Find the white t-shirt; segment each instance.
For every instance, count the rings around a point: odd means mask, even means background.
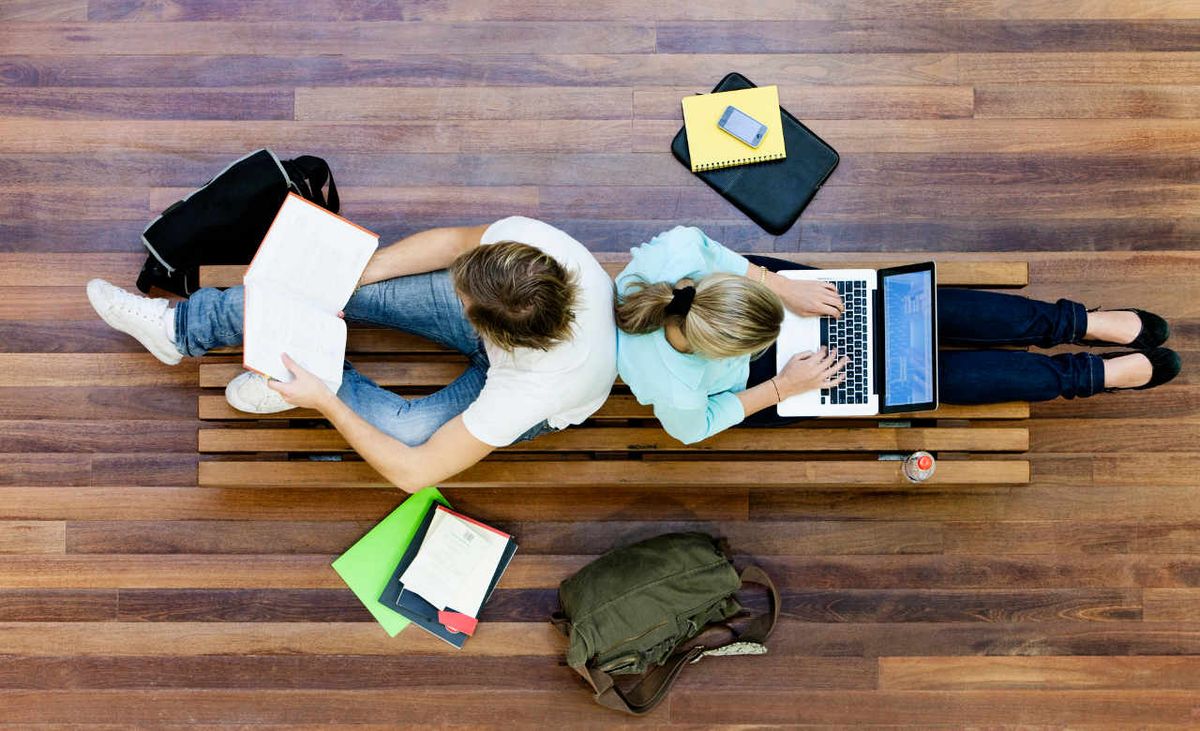
[[[556,430],[580,423],[606,403],[616,376],[616,336],[613,309],[613,283],[608,274],[584,246],[563,231],[538,220],[514,215],[491,224],[482,236],[481,246],[508,240],[531,245],[550,255],[576,277],[579,290],[571,338],[546,351],[524,348],[508,352],[484,340],[490,364],[485,385],[476,400],[463,412],[463,420],[469,432],[479,440],[496,447],[506,446],[545,419]]]

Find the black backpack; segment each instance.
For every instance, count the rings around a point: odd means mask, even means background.
[[[335,213],[339,211],[340,202],[331,171],[323,159],[308,155],[281,161],[271,150],[261,149],[233,162],[202,187],[170,206],[143,231],[142,241],[149,254],[137,281],[138,288],[146,294],[152,286],[187,297],[198,288],[198,266],[213,264],[249,264],[288,192],[294,192]],[[328,183],[328,194],[322,190]]]

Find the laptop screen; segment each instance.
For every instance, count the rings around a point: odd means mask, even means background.
[[[935,400],[936,367],[934,362],[936,346],[933,310],[934,281],[932,270],[925,270],[881,275],[883,291],[885,383],[883,391],[883,407],[890,407],[929,403]]]

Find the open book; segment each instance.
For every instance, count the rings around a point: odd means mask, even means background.
[[[287,195],[245,276],[244,367],[284,382],[292,379],[280,357],[284,352],[323,381],[335,392],[341,385],[347,328],[338,314],[350,298],[366,266],[379,244],[377,235],[294,194]]]

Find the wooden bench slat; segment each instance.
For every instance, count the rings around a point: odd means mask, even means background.
[[[825,486],[839,489],[850,485],[915,486],[903,477],[900,462],[871,460],[771,461],[653,461],[561,460],[557,461],[484,461],[439,484],[445,488],[579,487],[625,485],[659,488],[681,487],[699,485],[753,487]],[[291,462],[201,461],[198,472],[200,486],[265,486],[377,488],[390,485],[366,462]],[[1031,471],[1026,460],[941,460],[934,476],[921,487],[954,484],[1027,484]]]
[[[576,451],[599,452],[653,451],[787,451],[802,452],[835,451],[910,452],[924,449],[929,451],[1022,452],[1029,448],[1029,434],[1027,428],[872,428],[864,426],[855,428],[825,428],[748,430],[744,429],[727,430],[697,444],[683,445],[658,428],[597,428],[577,427],[505,448],[511,451]],[[351,448],[335,429],[259,429],[209,428],[199,430],[199,452],[204,453],[294,452],[348,452]]]
[[[456,357],[442,360],[413,361],[363,362],[354,364],[357,370],[380,385],[387,387],[436,387],[445,386],[461,375],[466,365],[465,359]],[[202,363],[199,367],[199,386],[206,388],[224,388],[231,380],[245,371],[240,363]]]
[[[865,268],[881,268],[937,258],[938,284],[948,286],[993,287],[1022,287],[1028,284],[1028,264],[1023,261],[995,261],[957,260],[939,252],[935,255],[921,252],[899,253],[883,259],[877,255],[864,257],[845,254],[806,252],[795,254],[770,254],[774,257],[827,268],[842,267]],[[214,265],[201,268],[200,277],[201,286],[229,287],[241,284],[246,267],[242,265]],[[617,275],[628,262],[628,254],[598,255],[611,277]]]
[[[358,371],[382,386],[392,388],[441,387],[448,384],[460,375],[465,367],[465,361],[447,360],[432,361],[368,361],[355,365]],[[1028,418],[1029,408],[1027,404],[1001,404],[969,407],[945,405],[933,412],[917,412],[905,415],[895,415],[894,418]],[[244,371],[240,363],[204,363],[199,366],[199,379],[201,387],[223,389],[229,381]],[[648,407],[640,407],[637,412],[629,412],[629,418],[649,418],[654,415]],[[1005,414],[1018,414],[1013,417]]]
[[[1030,415],[1030,405],[1024,402],[1008,402],[999,404],[977,405],[942,405],[935,411],[931,411],[868,417],[858,417],[865,421],[873,420],[938,419],[1027,419]],[[202,393],[199,397],[199,418],[203,420],[244,421],[285,421],[295,419],[322,419],[319,412],[303,409],[264,415],[250,414],[238,411],[228,405],[223,395]],[[653,419],[652,408],[638,404],[632,395],[612,395],[601,409],[590,418],[595,420]]]
[[[411,359],[434,358],[458,362],[456,351],[402,332],[368,328],[363,330],[356,325],[351,325],[348,330],[348,343],[347,352],[355,360],[364,355],[404,356]],[[243,349],[241,345],[214,348],[210,353],[214,355],[241,356]],[[1018,350],[1027,350],[1027,346],[1005,345],[995,345],[993,349]],[[943,350],[952,350],[963,349],[963,346],[947,345],[942,347]],[[362,338],[356,337],[363,332],[367,337]]]

